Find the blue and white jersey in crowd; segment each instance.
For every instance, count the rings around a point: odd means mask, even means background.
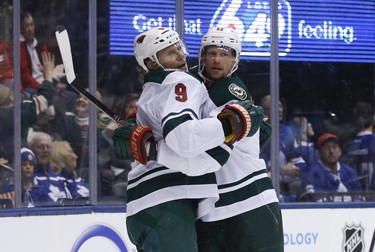
[[[76,178],[73,174],[70,173],[65,170],[61,170],[63,171],[60,173],[61,176],[66,178],[66,184],[69,191],[73,199],[75,199],[83,197],[89,197],[89,187],[87,183],[81,178],[80,177]]]
[[[50,167],[48,164],[46,167],[42,167],[38,165],[37,168],[34,173],[33,182],[36,186],[40,186],[44,188],[48,189],[48,195],[50,199],[54,202],[55,202],[59,199],[63,199],[67,198],[71,199],[72,197],[67,187],[66,178],[54,172],[50,171]]]
[[[358,178],[357,174],[353,168],[341,162],[338,162],[338,169],[336,173],[333,172],[327,167],[319,160],[309,165],[304,171],[306,173],[304,177],[303,186],[305,188],[309,188],[309,192],[359,192],[362,190]]]
[[[23,187],[22,192],[22,206],[27,207],[43,206],[48,205],[53,205],[54,201],[49,197],[48,192],[49,194],[49,189],[41,186],[33,186],[25,190]],[[4,187],[1,193],[15,192],[15,184],[8,184],[8,185]]]
[[[361,184],[364,191],[375,191],[375,174],[374,170],[375,162],[375,136],[372,132],[368,131],[364,131],[357,134],[356,137],[351,140],[344,146],[344,150],[343,157],[346,163],[355,169],[358,175]]]
[[[279,148],[280,152],[279,159],[279,163],[280,167],[284,166],[287,162],[291,162],[301,168],[305,167],[305,161],[302,157],[301,153],[299,149],[292,130],[287,124],[280,124],[279,134],[280,144]],[[261,158],[265,160],[267,166],[267,170],[270,171],[271,169],[270,164],[271,166],[271,144],[268,144],[262,153],[260,154]]]
[[[298,142],[297,140],[297,142],[298,148],[297,146],[298,152],[306,163],[307,164],[309,164],[319,159],[319,155],[317,150],[313,142],[306,141],[302,141]]]

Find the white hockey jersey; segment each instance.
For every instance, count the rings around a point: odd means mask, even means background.
[[[181,71],[159,71],[146,74],[144,88],[137,105],[137,125],[148,125],[152,129],[155,139],[159,142],[157,161],[150,161],[145,165],[135,162],[129,175],[129,181],[127,189],[127,214],[132,215],[146,208],[177,199],[205,199],[200,202],[198,217],[207,213],[218,199],[218,191],[214,174],[228,159],[232,148],[223,143],[225,139],[221,122],[215,117],[208,117],[216,107],[209,98],[205,86],[199,81],[188,73]]]
[[[217,221],[233,217],[271,203],[278,202],[278,198],[272,184],[272,182],[267,173],[265,161],[259,157],[260,150],[259,137],[259,131],[251,137],[242,138],[239,142],[234,143],[230,157],[220,170],[215,172],[218,186],[220,199],[215,204],[215,208],[211,210],[208,214],[201,217],[202,221],[207,222]],[[208,91],[210,98],[220,109],[226,104],[241,100],[251,100],[251,97],[245,85],[235,74],[232,78],[225,78],[215,82]],[[191,73],[198,77],[197,69],[191,69]],[[217,110],[213,110],[212,117],[214,117]]]

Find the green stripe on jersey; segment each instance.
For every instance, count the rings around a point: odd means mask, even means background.
[[[263,192],[267,190],[274,189],[272,184],[272,180],[268,177],[264,177],[266,178],[259,179],[244,187],[225,193],[220,194],[220,200],[215,203],[215,207],[221,207],[233,204],[250,198]]]
[[[159,190],[165,188],[176,186],[182,186],[187,185],[192,186],[197,185],[216,184],[216,178],[214,173],[205,174],[201,176],[190,177],[180,172],[175,172],[164,174],[157,175],[158,172],[165,170],[171,170],[165,167],[153,169],[148,172],[140,177],[129,181],[129,185],[133,184],[143,177],[145,180],[132,188],[128,187],[127,192],[127,197],[129,202],[137,199]],[[151,175],[149,179],[146,178],[147,175]]]
[[[129,184],[134,183],[135,183],[145,177],[150,175],[151,174],[167,170],[169,169],[165,167],[158,167],[156,168],[151,169],[147,172],[146,172],[139,176],[128,181]]]
[[[222,166],[226,163],[230,156],[230,153],[229,153],[223,148],[219,146],[218,146],[214,148],[206,151],[206,153],[212,157],[214,159]]]
[[[227,184],[219,185],[219,189],[223,189],[231,187],[233,187],[246,181],[254,177],[255,176],[262,174],[266,174],[267,173],[266,169],[262,169],[254,172],[245,177],[244,176],[241,180],[235,181],[237,182]]]
[[[179,125],[189,120],[193,120],[192,115],[196,118],[198,118],[195,112],[191,109],[185,109],[180,112],[176,113],[171,113],[166,116],[162,119],[162,123],[163,125],[164,121],[168,121],[164,124],[163,129],[163,138],[165,139],[168,134],[175,128]],[[173,116],[175,118],[169,119],[169,118]],[[176,116],[179,115],[180,113],[180,116]]]

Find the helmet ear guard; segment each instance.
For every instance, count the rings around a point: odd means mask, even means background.
[[[202,72],[204,68],[204,65],[202,61],[205,51],[208,46],[214,46],[231,49],[235,51],[235,63],[232,69],[228,75],[229,76],[237,70],[241,52],[242,47],[241,46],[241,42],[235,30],[230,28],[217,27],[213,27],[202,37],[201,44],[198,57],[199,61],[199,73],[202,77]]]
[[[164,68],[160,63],[157,54],[159,51],[164,49],[172,45],[179,43],[183,51],[183,53],[187,54],[187,49],[183,42],[180,38],[178,33],[170,29],[162,27],[156,27],[151,29],[136,36],[134,43],[134,50],[136,59],[138,63],[146,72],[150,71],[146,64],[146,60],[149,59],[157,65],[164,69]]]

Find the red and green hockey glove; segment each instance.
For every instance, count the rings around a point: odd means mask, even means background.
[[[228,105],[218,114],[218,118],[222,123],[225,135],[226,136],[225,143],[232,144],[236,141],[240,140],[244,137],[254,135],[259,128],[264,116],[263,109],[259,106],[253,105],[251,101],[247,100],[232,104]]]
[[[133,117],[125,121],[124,126],[120,127],[115,130],[112,138],[117,158],[122,159],[132,160],[132,161],[136,160],[143,164],[146,164],[148,160],[156,159],[156,144],[152,132],[150,128],[146,126],[138,126],[134,117]]]
[[[250,114],[251,118],[251,129],[248,135],[246,136],[253,136],[258,130],[263,121],[264,117],[264,111],[262,107],[260,106],[252,105],[249,109]]]

